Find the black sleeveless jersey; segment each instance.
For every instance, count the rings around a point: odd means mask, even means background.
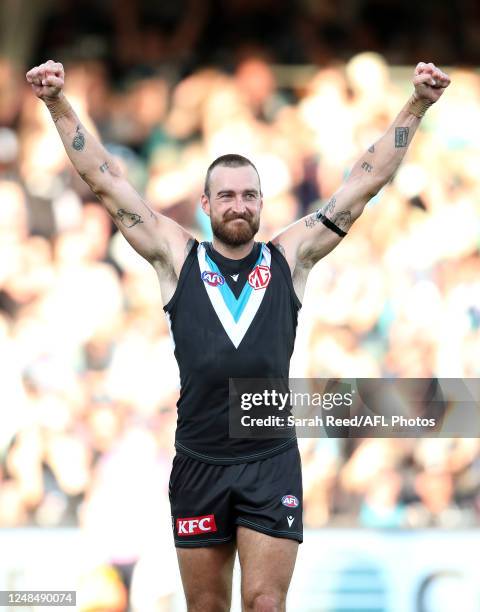
[[[296,444],[295,433],[290,438],[244,439],[229,437],[229,378],[272,378],[288,380],[290,359],[294,348],[298,311],[301,305],[294,291],[289,267],[285,259],[272,243],[256,243],[249,255],[241,260],[229,260],[213,250],[210,244],[195,242],[182,268],[175,293],[164,309],[169,320],[171,333],[175,344],[175,356],[179,366],[181,383],[175,444],[177,451],[204,462],[224,465],[256,461],[278,453]],[[233,283],[243,283],[242,291],[232,289]]]

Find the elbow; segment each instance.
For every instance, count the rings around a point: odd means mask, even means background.
[[[365,197],[369,200],[375,196],[382,189],[384,185],[388,183],[390,177],[380,174],[375,174],[371,173],[374,174],[366,180],[364,180],[364,191]]]
[[[107,194],[107,190],[103,184],[99,181],[95,180],[95,178],[89,175],[85,174],[79,174],[83,180],[88,186],[93,193],[97,198],[98,200],[102,201]]]
[[[387,181],[383,182],[381,182],[374,184],[371,188],[366,191],[365,196],[365,205],[373,198],[376,196],[386,183]]]
[[[80,172],[79,174],[82,179],[88,186],[91,190],[94,193],[98,196],[100,192],[100,188],[98,187],[96,182],[93,177],[89,174]]]
[[[375,175],[370,177],[358,176],[352,176],[348,179],[355,195],[355,199],[359,204],[359,212],[357,216],[359,216],[363,210],[364,206],[377,194],[388,181],[388,178]]]
[[[105,163],[96,170],[90,171],[86,173],[80,173],[81,177],[91,190],[100,200],[104,197],[122,188],[123,177],[120,171],[118,172],[110,170],[110,164]]]

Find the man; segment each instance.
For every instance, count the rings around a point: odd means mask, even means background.
[[[102,202],[131,246],[152,264],[158,275],[165,310],[171,325],[181,377],[176,452],[170,482],[170,495],[175,543],[189,612],[216,612],[230,609],[233,561],[237,549],[242,571],[241,591],[244,611],[283,611],[302,531],[300,462],[295,438],[257,440],[228,438],[228,378],[287,378],[301,299],[310,269],[342,240],[367,203],[395,173],[427,108],[438,100],[449,83],[449,77],[432,64],[418,63],[413,77],[414,93],[383,137],[360,156],[347,180],[322,209],[292,224],[267,244],[255,243],[263,201],[259,175],[250,160],[234,154],[216,159],[209,167],[201,200],[203,210],[211,218],[213,244],[199,243],[178,224],[150,208],[123,177],[114,159],[89,135],[63,95],[64,71],[62,65],[50,60],[26,73],[36,95],[46,103],[73,165]]]

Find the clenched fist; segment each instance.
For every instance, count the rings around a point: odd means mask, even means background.
[[[432,63],[427,63],[421,62],[417,64],[414,75],[413,82],[417,99],[421,99],[429,102],[432,104],[438,100],[450,83],[450,79],[448,75],[443,72]]]
[[[64,86],[64,69],[62,64],[49,59],[47,62],[33,68],[26,73],[26,79],[31,85],[36,96],[43,100],[48,99],[53,99],[58,98]]]

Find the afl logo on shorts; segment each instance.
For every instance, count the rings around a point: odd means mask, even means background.
[[[295,508],[299,506],[299,500],[293,495],[286,495],[282,497],[281,503],[285,506],[291,508]]]
[[[271,272],[268,266],[261,265],[257,265],[248,276],[248,282],[255,290],[262,289],[266,288],[270,281],[271,276]]]
[[[225,281],[224,277],[220,274],[216,272],[210,271],[206,271],[202,272],[201,279],[209,285],[215,287],[223,285]]]

